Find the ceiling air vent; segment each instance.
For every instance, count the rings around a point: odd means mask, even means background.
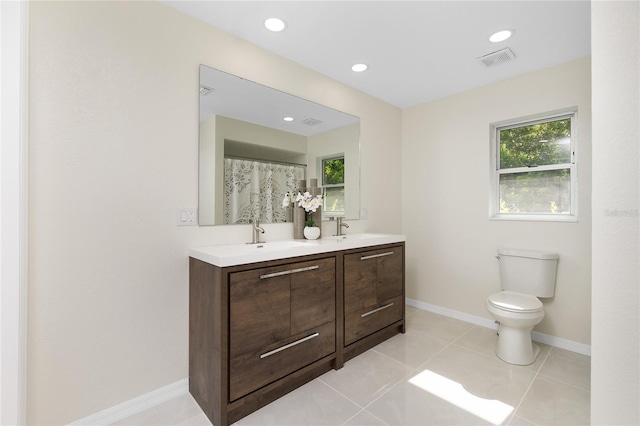
[[[482,63],[486,67],[490,67],[504,63],[512,60],[516,58],[515,54],[508,48],[507,48],[488,54],[475,59]]]
[[[308,118],[303,120],[302,119],[301,123],[310,126],[314,126],[318,124],[322,123],[322,121],[312,118]]]

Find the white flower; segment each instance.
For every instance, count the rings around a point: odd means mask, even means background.
[[[314,196],[312,195],[307,191],[303,193],[298,192],[294,197],[294,194],[287,192],[283,200],[282,207],[288,207],[292,202],[299,207],[304,208],[306,212],[316,212],[318,208],[322,205],[322,196],[320,195]]]
[[[288,191],[285,195],[282,203],[282,207],[285,208],[289,206],[291,202],[291,195]]]

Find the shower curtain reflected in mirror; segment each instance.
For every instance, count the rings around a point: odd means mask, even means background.
[[[224,165],[224,224],[250,224],[255,218],[264,223],[286,222],[288,218],[287,208],[281,207],[286,192],[296,190],[296,185],[299,180],[305,179],[305,167],[299,165],[283,164],[232,158],[225,158]]]

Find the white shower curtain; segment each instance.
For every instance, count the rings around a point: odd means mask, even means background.
[[[303,166],[281,164],[229,158],[225,158],[224,201],[224,224],[250,223],[256,218],[265,223],[285,222],[287,217],[286,209],[282,207],[282,202],[286,192],[295,190],[297,181],[305,178],[305,171]]]

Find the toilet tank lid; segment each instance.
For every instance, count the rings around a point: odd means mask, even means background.
[[[523,257],[528,258],[549,260],[558,259],[559,257],[557,253],[548,252],[544,251],[519,249],[502,248],[498,249],[499,256],[506,256]]]

